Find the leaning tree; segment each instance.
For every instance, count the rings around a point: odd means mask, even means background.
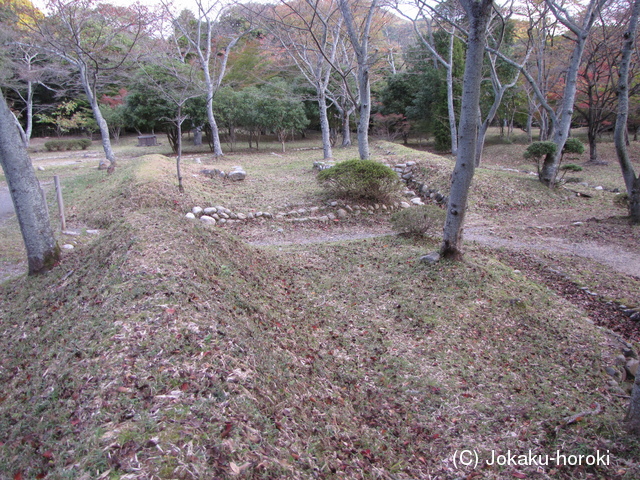
[[[60,250],[54,236],[50,223],[46,201],[44,194],[37,179],[30,159],[18,132],[14,116],[10,110],[3,96],[0,96],[0,164],[5,174],[27,252],[28,266],[28,271],[30,275],[47,271],[57,263],[60,257]]]

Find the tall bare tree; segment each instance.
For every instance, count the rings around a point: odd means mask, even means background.
[[[627,30],[624,35],[624,41],[619,69],[618,96],[618,111],[614,134],[614,140],[617,154],[629,199],[629,212],[633,223],[640,223],[640,178],[634,171],[627,149],[627,123],[629,111],[629,74],[631,55],[634,49],[638,19],[640,15],[640,0],[634,0],[630,21]],[[635,395],[630,415],[630,421],[635,423],[635,427],[640,434],[640,386],[639,381],[640,375],[636,376]]]
[[[25,147],[20,138],[14,117],[3,96],[0,96],[0,163],[5,174],[27,252],[28,268],[29,275],[44,272],[52,268],[58,261],[60,257],[60,250],[54,236],[50,223],[45,197],[34,172],[32,164]]]
[[[456,162],[452,176],[451,187],[443,235],[443,241],[440,253],[445,258],[458,259],[462,258],[462,236],[465,216],[468,203],[468,195],[475,168],[475,161],[479,118],[478,113],[483,72],[484,51],[486,47],[487,31],[493,7],[493,0],[459,0],[466,14],[468,23],[468,36],[465,69],[463,79],[463,91],[461,107],[459,131],[459,141]]]
[[[458,141],[457,121],[455,109],[454,86],[453,74],[454,70],[454,44],[456,37],[456,26],[461,13],[456,3],[448,3],[440,5],[436,8],[429,5],[422,0],[416,0],[411,4],[412,9],[407,10],[405,5],[398,2],[394,5],[395,10],[405,18],[411,21],[415,32],[421,43],[433,56],[435,65],[440,65],[446,71],[447,107],[448,117],[451,140],[451,155],[457,155]],[[433,32],[437,27],[446,33],[449,39],[447,52],[446,56],[441,55],[436,48]],[[415,15],[407,13],[412,11],[415,6]],[[438,25],[435,21],[441,21]]]
[[[640,177],[636,176],[629,157],[626,146],[627,124],[629,109],[629,102],[628,81],[631,55],[634,49],[638,22],[640,15],[640,0],[634,0],[629,23],[627,30],[624,34],[624,40],[619,71],[618,94],[619,98],[618,111],[614,134],[614,140],[618,157],[629,198],[629,210],[632,220],[636,223],[640,223]],[[640,372],[637,373],[633,384],[629,408],[625,420],[630,431],[640,436]]]
[[[334,0],[308,0],[284,1],[267,10],[266,23],[267,27],[276,40],[279,47],[286,51],[309,84],[314,88],[319,109],[323,149],[324,159],[332,158],[331,134],[328,113],[329,86],[332,73],[335,67],[337,54],[339,51],[342,20]]]
[[[27,16],[43,16],[30,2],[5,2],[0,9],[0,41],[5,47],[2,53],[2,71],[0,75],[1,85],[12,92],[12,97],[18,101],[11,105],[14,109],[20,103],[20,109],[16,114],[16,120],[23,143],[28,147],[33,130],[34,110],[38,109],[34,103],[34,98],[38,85],[49,89],[48,82],[57,76],[53,63],[38,49],[30,45],[29,30],[22,24]]]
[[[163,3],[165,12],[169,15],[174,27],[178,34],[175,38],[177,47],[181,50],[180,40],[184,40],[187,44],[183,54],[184,59],[189,55],[194,55],[203,73],[207,96],[207,115],[212,137],[213,151],[216,156],[223,155],[219,134],[219,129],[213,111],[213,100],[216,93],[221,86],[224,78],[230,53],[240,40],[251,31],[252,26],[246,22],[247,18],[233,18],[231,4],[223,0],[195,0],[196,10],[193,15],[184,11],[178,15],[170,3]]]
[[[359,114],[357,131],[358,135],[358,146],[360,158],[365,159],[370,158],[368,139],[368,135],[371,107],[370,74],[370,68],[374,61],[374,57],[370,50],[370,36],[373,19],[378,7],[377,0],[372,0],[366,6],[358,2],[346,0],[338,0],[338,5],[342,14],[350,42],[357,58],[358,102],[358,110]],[[362,22],[356,23],[354,10],[364,9],[364,18]]]
[[[105,75],[118,71],[130,57],[136,44],[146,30],[149,21],[146,9],[138,4],[127,7],[121,7],[100,3],[96,0],[49,0],[48,7],[50,12],[49,16],[33,15],[23,26],[32,31],[37,47],[49,54],[57,57],[75,68],[99,129],[106,159],[100,159],[99,169],[109,168],[110,173],[116,168],[116,157],[111,146],[108,125],[101,112],[99,102],[99,83]]]

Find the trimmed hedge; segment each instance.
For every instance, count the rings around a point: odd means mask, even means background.
[[[330,168],[321,171],[318,175],[318,179],[335,197],[355,201],[368,201],[378,203],[389,203],[395,200],[404,187],[398,176],[391,168],[378,162],[367,160],[354,159],[341,162]]]
[[[65,151],[78,149],[82,150],[86,150],[92,143],[90,139],[86,138],[80,139],[62,139],[50,140],[45,142],[44,146],[47,151]]]

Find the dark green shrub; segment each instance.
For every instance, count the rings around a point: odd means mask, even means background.
[[[567,139],[563,148],[563,155],[569,153],[581,155],[585,151],[585,147],[583,143],[578,139],[573,137]]]
[[[401,210],[395,213],[391,217],[391,223],[395,231],[402,234],[421,236],[435,233],[443,228],[446,215],[445,210],[433,205],[422,205]]]
[[[91,140],[87,138],[81,138],[83,139],[79,139],[76,141],[80,149],[85,150],[89,147],[91,146]]]
[[[334,197],[356,201],[368,201],[378,203],[388,203],[395,200],[404,187],[398,176],[391,168],[375,161],[355,159],[338,163],[334,166],[319,173],[318,180],[327,187]]]
[[[540,173],[541,160],[544,159],[544,161],[551,159],[555,153],[557,149],[557,145],[553,142],[549,141],[538,141],[530,144],[525,151],[523,155],[525,159],[531,159],[536,162],[537,172]]]
[[[80,139],[60,139],[50,140],[45,142],[44,146],[47,151],[64,151],[78,149],[86,150],[91,144],[91,140],[87,138]]]
[[[583,167],[580,166],[575,164],[567,164],[559,167],[559,170],[563,171],[562,172],[562,176],[561,176],[559,181],[562,181],[567,173],[568,172],[578,172],[583,171]],[[567,179],[567,182],[569,182],[569,179]]]
[[[46,142],[45,142],[44,146],[47,151],[57,151],[61,150],[62,144],[66,141],[62,140],[50,140]]]

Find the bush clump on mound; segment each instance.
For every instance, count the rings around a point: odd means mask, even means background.
[[[319,181],[325,185],[335,197],[357,201],[363,200],[379,203],[388,203],[394,200],[400,192],[403,186],[396,173],[389,167],[375,161],[354,159],[339,163],[328,169],[321,171],[318,176]]]
[[[434,205],[422,205],[415,207],[409,208],[398,211],[391,216],[391,222],[393,227],[398,233],[417,236],[432,235],[443,228],[445,217],[445,211]]]

